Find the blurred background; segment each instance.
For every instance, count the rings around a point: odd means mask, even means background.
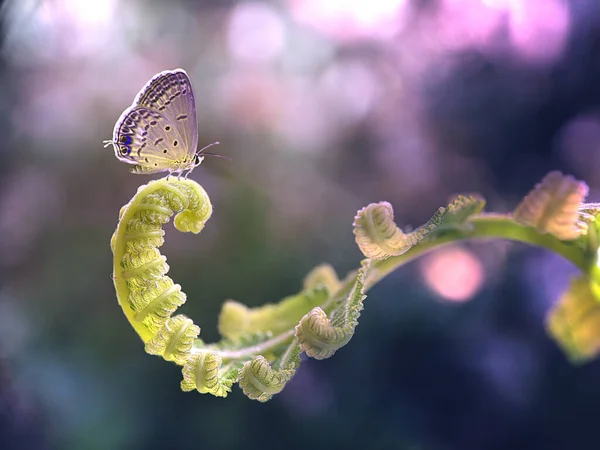
[[[159,71],[183,67],[190,75],[196,92],[201,146],[219,140],[217,151],[233,160],[209,159],[191,175],[211,194],[214,214],[201,236],[181,235],[168,226],[165,247],[173,278],[183,286],[189,300],[180,311],[195,319],[206,341],[217,340],[216,322],[221,303],[230,298],[255,306],[300,291],[303,276],[318,263],[330,262],[341,276],[358,266],[361,256],[353,240],[351,223],[356,210],[370,202],[386,200],[394,204],[397,222],[403,227],[418,227],[455,193],[482,193],[490,211],[509,211],[549,171],[557,168],[589,183],[591,201],[600,199],[600,4],[595,0],[286,0],[275,1],[3,0],[0,11],[0,331],[0,449],[218,449],[222,448],[468,450],[519,449],[594,449],[600,445],[595,425],[600,411],[600,362],[573,368],[544,331],[544,317],[575,273],[570,264],[545,251],[505,242],[473,243],[444,248],[398,270],[371,291],[352,342],[327,361],[306,361],[284,391],[265,405],[248,400],[237,387],[226,400],[179,391],[180,369],[146,353],[117,304],[111,279],[112,261],[109,244],[120,210],[140,185],[159,176],[133,176],[101,141],[111,138],[114,122],[149,78]]]

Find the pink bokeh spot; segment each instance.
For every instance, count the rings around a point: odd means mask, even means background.
[[[497,6],[493,8],[480,0],[445,0],[435,16],[431,25],[439,43],[448,50],[461,50],[467,48],[486,48],[494,33],[498,31],[502,21],[502,16]]]
[[[562,0],[513,0],[509,2],[509,28],[512,43],[517,52],[527,59],[542,62],[555,60],[562,54],[569,35],[571,22],[568,7]]]
[[[388,37],[400,28],[403,22],[402,17],[407,0],[289,0],[289,7],[293,17],[299,22],[313,27],[324,33],[341,40],[349,40],[368,37],[374,38],[379,37]]]
[[[463,302],[472,298],[481,287],[484,281],[483,265],[473,253],[456,246],[441,249],[424,258],[421,263],[420,268],[425,282],[427,286],[447,301],[456,302]]]
[[[552,63],[561,56],[569,35],[571,21],[568,7],[563,0],[444,0],[431,24],[440,45],[452,50],[474,48],[486,51],[492,51],[498,48],[499,38],[506,36],[513,52],[522,58],[535,63]]]

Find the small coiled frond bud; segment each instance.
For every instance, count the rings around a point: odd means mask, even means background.
[[[224,337],[228,339],[234,339],[246,332],[247,329],[253,328],[252,321],[251,309],[242,304],[242,303],[231,300],[227,300],[223,305],[220,312],[218,325],[219,333]]]
[[[208,393],[220,397],[226,397],[231,390],[231,386],[236,380],[238,371],[235,368],[226,370],[221,374],[222,358],[218,354],[207,351],[199,351],[192,354],[187,360],[182,370],[183,378],[181,385],[182,391],[189,391],[196,390],[200,393]]]
[[[307,274],[304,280],[304,291],[309,291],[323,285],[328,291],[331,294],[335,293],[339,288],[341,284],[339,279],[333,267],[328,264],[323,264],[316,267]]]
[[[562,240],[573,240],[584,234],[587,229],[586,222],[581,220],[579,210],[588,192],[588,187],[584,182],[580,181],[569,175],[564,175],[558,171],[554,171],[546,175],[523,200],[517,207],[513,213],[515,221],[535,228],[541,233],[549,233]]]
[[[192,320],[183,315],[178,315],[168,319],[162,327],[150,340],[146,342],[145,351],[150,354],[161,356],[168,361],[172,361],[179,365],[184,365],[190,354],[191,349],[200,332],[200,328],[194,324]]]
[[[181,210],[175,217],[174,224],[177,229],[182,232],[190,232],[197,234],[201,232],[207,220],[212,215],[212,207],[211,203],[205,200],[206,192],[198,184],[194,184],[186,185],[188,205],[186,209]]]
[[[301,319],[296,328],[296,335],[301,349],[310,357],[317,359],[325,359],[330,357],[340,348],[347,344],[352,337],[366,297],[364,293],[364,281],[371,266],[371,260],[364,260],[361,268],[348,292],[342,293],[343,297],[335,300],[335,306],[330,313],[331,320],[321,307],[315,307]]]
[[[283,368],[278,370],[273,367],[264,356],[260,355],[245,363],[239,372],[239,384],[245,395],[251,399],[266,402],[274,395],[282,391],[286,384],[294,375],[299,364],[298,350],[295,350],[295,357]]]
[[[356,243],[366,257],[376,259],[384,259],[394,256],[400,255],[404,253],[418,242],[418,238],[411,233],[406,234],[399,229],[394,222],[394,213],[392,205],[387,202],[379,202],[370,204],[358,211],[354,219],[353,225]]]
[[[485,201],[479,196],[459,196],[455,197],[447,207],[440,207],[430,220],[410,233],[403,233],[394,222],[394,215],[392,206],[386,202],[371,204],[364,208],[359,210],[354,220],[354,231],[356,243],[367,258],[382,259],[401,255],[420,242],[434,232],[444,231],[450,228],[457,229],[463,229],[471,216],[480,212],[485,205]]]
[[[296,335],[302,348],[308,356],[317,359],[325,359],[331,357],[338,349],[347,344],[353,334],[353,329],[349,329],[344,327],[334,327],[324,311],[319,307],[315,307],[300,322],[296,329]]]
[[[550,333],[573,362],[584,362],[600,354],[600,304],[590,288],[590,280],[584,275],[573,280],[568,290],[550,312],[547,319],[547,327]]]

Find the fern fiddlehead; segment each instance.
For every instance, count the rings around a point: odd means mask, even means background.
[[[587,193],[587,185],[555,171],[548,175],[523,201],[512,214],[491,214],[482,212],[485,202],[477,196],[456,196],[447,207],[439,208],[428,222],[407,234],[395,224],[392,206],[386,202],[369,205],[359,210],[354,220],[355,239],[366,258],[358,269],[340,280],[332,267],[325,264],[316,267],[306,276],[301,291],[275,303],[251,309],[233,300],[225,302],[219,317],[219,331],[223,337],[219,342],[208,344],[199,339],[200,329],[190,318],[173,313],[187,300],[182,288],[167,276],[169,267],[158,249],[164,242],[163,226],[174,216],[175,228],[183,232],[200,233],[211,215],[212,207],[205,190],[194,181],[163,178],[140,187],[130,202],[121,209],[119,223],[111,241],[114,258],[113,277],[119,303],[125,315],[144,343],[146,352],[182,366],[181,389],[225,397],[236,381],[249,398],[265,402],[282,390],[298,369],[302,352],[315,359],[328,358],[348,343],[354,334],[368,289],[398,267],[435,248],[464,239],[501,238],[544,247],[564,256],[583,271],[548,315],[548,331],[574,361],[585,361],[600,352],[600,331],[596,331],[600,315],[600,268],[598,260],[600,205],[583,202]]]
[[[114,257],[113,277],[119,303],[130,323],[144,343],[146,352],[182,366],[183,380],[180,387],[186,391],[194,390],[219,396],[226,396],[234,382],[238,381],[243,390],[250,398],[265,401],[281,390],[293,375],[299,364],[301,350],[310,350],[310,344],[296,335],[295,328],[298,323],[306,323],[303,317],[312,307],[325,306],[330,294],[338,290],[340,283],[332,267],[327,265],[318,266],[306,277],[303,291],[278,303],[252,309],[233,301],[226,302],[219,319],[219,329],[224,338],[218,343],[206,345],[198,337],[201,329],[188,317],[173,314],[187,299],[181,288],[167,274],[169,267],[158,249],[164,242],[163,226],[175,214],[174,225],[178,231],[200,233],[212,212],[212,206],[205,190],[193,181],[164,178],[142,186],[130,202],[121,209],[118,227],[110,242]],[[335,312],[335,304],[331,302],[330,311]],[[312,331],[310,326],[303,331]]]
[[[132,200],[121,209],[118,227],[111,240],[111,245],[114,256],[113,278],[119,302],[131,325],[154,354],[162,354],[167,351],[167,359],[178,358],[177,344],[169,344],[170,340],[179,338],[185,342],[196,330],[182,317],[170,318],[174,311],[186,301],[186,296],[181,290],[181,286],[173,282],[166,274],[169,268],[165,257],[161,255],[158,249],[164,243],[164,232],[161,226],[168,222],[173,214],[177,214],[174,222],[179,231],[199,233],[212,213],[212,207],[207,194],[198,184],[187,180],[174,182],[161,179],[140,187]],[[163,353],[159,348],[164,347]]]

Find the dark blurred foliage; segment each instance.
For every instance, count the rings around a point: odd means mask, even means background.
[[[330,261],[341,275],[358,266],[361,256],[353,241],[351,223],[356,210],[372,201],[392,201],[400,225],[419,226],[456,192],[481,192],[490,210],[509,211],[548,170],[560,169],[587,181],[595,201],[600,180],[600,5],[594,0],[326,0],[292,0],[276,2],[13,0],[2,3],[0,78],[0,291],[0,449],[62,449],[379,448],[415,450],[594,449],[600,444],[594,425],[600,411],[600,362],[572,367],[544,330],[544,316],[575,273],[568,263],[541,250],[499,242],[465,244],[435,252],[389,276],[370,293],[354,339],[328,361],[306,361],[287,388],[266,405],[250,401],[236,389],[226,400],[179,391],[180,369],[146,353],[118,307],[112,287],[109,242],[121,207],[149,177],[131,175],[100,142],[110,137],[115,120],[145,82],[157,71],[183,66],[191,76],[196,90],[201,145],[220,140],[219,151],[234,161],[208,160],[192,174],[210,194],[216,212],[201,236],[182,236],[169,228],[165,248],[173,277],[189,296],[182,310],[200,324],[204,340],[217,340],[216,322],[221,302],[229,297],[253,306],[275,301],[300,289],[302,277],[317,264]]]

